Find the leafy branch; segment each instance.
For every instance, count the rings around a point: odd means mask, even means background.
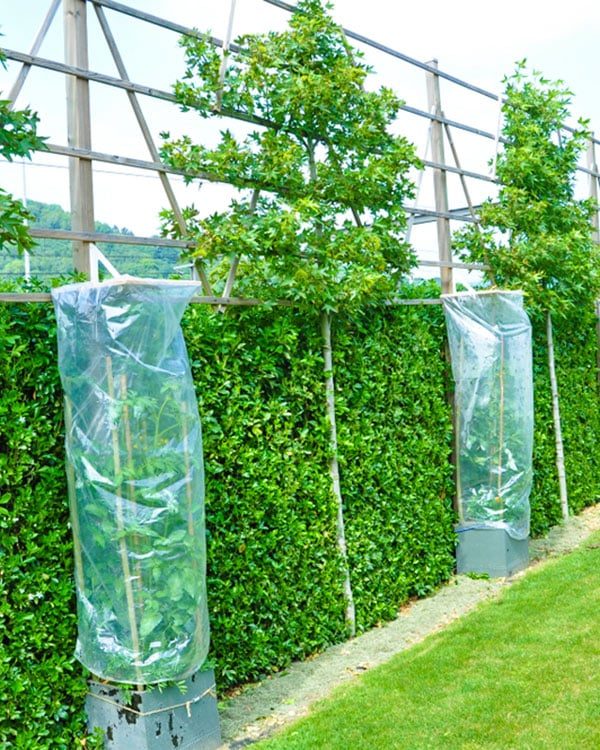
[[[370,70],[359,52],[351,49],[341,28],[334,23],[319,0],[301,0],[286,32],[244,36],[236,40],[236,52],[230,52],[223,79],[220,55],[206,38],[182,38],[187,67],[183,79],[175,84],[175,93],[183,109],[193,109],[203,118],[225,116],[232,111],[268,125],[239,138],[226,129],[213,149],[194,143],[189,136],[165,141],[160,155],[168,163],[190,175],[226,181],[241,191],[251,188],[262,192],[252,212],[249,193],[234,199],[227,210],[202,219],[193,207],[188,208],[189,228],[198,243],[192,255],[210,263],[214,284],[225,284],[226,259],[239,255],[238,286],[242,292],[268,299],[289,298],[301,304],[329,311],[389,297],[415,261],[413,252],[401,237],[406,220],[402,204],[414,192],[408,169],[420,165],[412,145],[406,139],[389,131],[402,103],[391,90],[367,91],[364,86]],[[163,231],[176,232],[170,212],[163,212]]]
[[[28,108],[21,110],[14,110],[10,100],[0,99],[0,157],[12,162],[13,157],[30,158],[33,151],[44,148],[44,140],[37,135],[38,116]],[[35,244],[27,229],[27,223],[34,218],[19,199],[17,199],[0,187],[0,251],[8,245],[16,247],[19,252],[30,250]],[[0,65],[6,67],[6,58],[0,49]]]

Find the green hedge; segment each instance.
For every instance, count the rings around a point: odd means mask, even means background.
[[[14,306],[0,305],[0,506],[0,747],[69,749],[73,747],[73,737],[80,733],[83,722],[82,706],[85,687],[81,669],[72,657],[76,633],[71,534],[69,526],[63,451],[62,400],[57,371],[52,310],[46,305]]]
[[[442,357],[445,328],[441,308],[402,307],[397,309],[379,310],[337,323],[334,344],[341,479],[346,508],[345,514],[351,579],[357,606],[357,626],[361,630],[396,616],[399,603],[414,595],[423,596],[451,575],[454,565],[454,547],[450,453],[452,423],[445,392],[446,375]]]
[[[323,414],[324,393],[317,320],[303,321],[291,311],[247,310],[218,316],[205,307],[194,306],[187,311],[184,327],[202,418],[204,437],[208,539],[208,588],[213,650],[221,688],[256,678],[343,638],[344,624],[341,590],[342,573],[335,540],[336,507],[328,478],[327,428]]]
[[[600,500],[600,453],[597,448],[600,443],[600,404],[596,360],[598,344],[594,316],[583,314],[576,328],[572,323],[554,321],[556,371],[559,395],[570,511],[577,514],[584,507]],[[553,525],[561,521],[561,510],[558,498],[558,483],[555,460],[555,445],[545,327],[543,323],[534,323],[534,376],[535,392],[534,480],[531,498],[532,518],[532,535],[542,535]]]
[[[328,435],[325,414],[319,319],[280,309],[235,310],[220,316],[198,305],[186,313],[184,325],[203,421],[207,478],[208,583],[213,647],[220,689],[254,679],[345,638],[341,567],[335,540],[335,506],[328,479]],[[451,574],[453,560],[450,414],[445,399],[446,374],[441,355],[445,332],[440,308],[405,307],[393,310],[369,310],[351,319],[334,319],[334,348],[342,488],[344,494],[349,554],[359,630],[390,618],[408,597],[427,593]],[[55,362],[55,336],[52,310],[45,305],[0,305],[0,457],[0,747],[71,749],[83,731],[84,675],[72,656],[75,634],[71,545],[63,465],[61,397]],[[577,332],[557,330],[557,351],[571,501],[575,510],[596,498],[600,487],[600,459],[594,449],[600,438],[600,413],[595,378],[595,334],[591,318]],[[533,528],[539,533],[559,518],[550,407],[547,393],[543,343],[536,342],[536,441]]]

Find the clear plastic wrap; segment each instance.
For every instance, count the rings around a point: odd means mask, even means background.
[[[532,479],[533,401],[531,326],[523,307],[521,292],[495,291],[443,296],[455,388],[455,408],[457,431],[457,491],[461,524],[479,528],[504,528],[514,539],[525,539],[529,533],[530,512],[529,501]]]
[[[179,320],[198,285],[194,282],[160,281],[123,277],[109,282],[75,284],[52,290],[58,326],[59,368],[65,395],[65,426],[69,497],[75,549],[75,569],[78,605],[77,657],[92,673],[110,681],[146,684],[181,679],[197,671],[207,656],[209,637],[205,574],[204,485],[201,430],[191,373]]]

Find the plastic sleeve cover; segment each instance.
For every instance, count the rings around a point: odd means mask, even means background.
[[[521,292],[493,292],[450,295],[443,298],[455,388],[456,449],[457,459],[457,489],[460,524],[469,526],[503,528],[515,539],[525,539],[529,533],[530,517],[529,498],[532,482],[533,400],[531,325],[525,312]]]
[[[197,670],[206,658],[209,642],[205,568],[204,489],[201,428],[188,358],[179,320],[198,285],[191,282],[165,282],[124,277],[110,282],[74,284],[52,291],[57,321],[59,368],[65,396],[65,433],[70,510],[73,533],[78,612],[77,658],[95,675],[114,682],[148,684],[185,678]]]

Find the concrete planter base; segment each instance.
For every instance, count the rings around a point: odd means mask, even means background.
[[[187,690],[183,693],[176,687],[128,692],[125,696],[118,686],[90,681],[86,705],[89,732],[97,727],[104,731],[106,750],[205,750],[215,750],[221,746],[220,724],[217,709],[214,674],[211,669],[197,673],[185,681]]]
[[[457,570],[458,574],[471,573],[487,574],[491,577],[507,577],[527,567],[529,560],[528,539],[518,540],[511,538],[504,529],[486,528],[473,528],[466,525],[455,528],[458,534],[457,559]]]

